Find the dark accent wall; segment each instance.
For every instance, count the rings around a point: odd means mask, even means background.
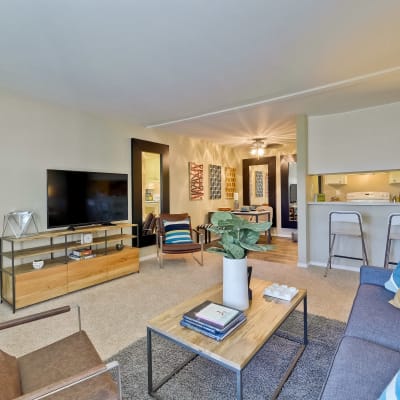
[[[139,242],[140,247],[142,247],[155,244],[156,240],[155,235],[141,235],[143,224],[142,205],[142,152],[156,153],[160,154],[160,175],[161,179],[160,188],[160,212],[169,213],[170,204],[169,203],[169,146],[167,145],[136,139],[131,139],[131,165],[132,171],[131,175],[132,179],[132,183],[131,187],[132,193],[132,222],[138,224],[140,237]]]
[[[290,221],[289,216],[290,211],[289,210],[289,163],[285,160],[284,156],[281,156],[280,172],[281,174],[281,227],[286,228],[297,229],[297,221]],[[294,154],[293,158],[296,159],[296,157]]]

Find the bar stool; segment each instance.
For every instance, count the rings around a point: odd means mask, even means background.
[[[400,229],[395,229],[393,232],[392,227],[399,226],[400,226],[400,214],[398,213],[391,213],[388,217],[388,223],[387,236],[385,253],[384,264],[384,268],[389,268],[389,264],[391,265],[395,265],[399,262],[396,262],[390,261],[390,256],[392,241],[395,240],[400,240]]]
[[[329,214],[329,256],[324,276],[326,277],[329,269],[331,269],[332,258],[336,257],[357,260],[361,260],[366,265],[368,265],[368,261],[362,225],[362,218],[360,213],[355,211],[331,211]],[[362,252],[362,258],[353,256],[334,254],[334,248],[335,240],[337,235],[357,237],[361,238]]]

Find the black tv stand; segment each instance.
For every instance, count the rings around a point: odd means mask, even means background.
[[[116,224],[111,222],[105,222],[100,225],[104,226],[116,226]]]

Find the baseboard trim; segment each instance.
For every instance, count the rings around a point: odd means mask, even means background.
[[[151,255],[147,255],[145,256],[139,257],[139,262],[142,261],[144,261],[152,259],[157,257],[157,255],[155,254],[149,254]]]
[[[332,269],[346,270],[354,272],[359,272],[361,266],[359,267],[342,265],[338,264],[332,264]],[[313,261],[311,261],[307,264],[310,266],[314,266],[324,268],[326,268],[326,263],[317,262]]]
[[[307,268],[311,265],[308,263],[297,263],[297,267],[303,268]]]

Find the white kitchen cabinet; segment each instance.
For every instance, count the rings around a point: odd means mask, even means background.
[[[326,175],[324,176],[324,180],[325,184],[334,185],[342,185],[347,184],[347,175],[341,174],[336,174],[332,175]]]
[[[400,184],[400,171],[392,171],[390,172],[389,173],[389,184]]]

